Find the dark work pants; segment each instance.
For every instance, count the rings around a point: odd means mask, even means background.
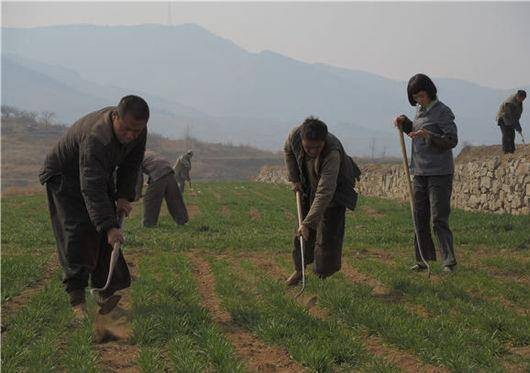
[[[330,276],[341,269],[341,261],[345,224],[345,206],[333,205],[327,208],[321,221],[315,230],[310,229],[310,237],[308,241],[305,241],[304,250],[304,260],[306,265],[314,263],[313,269],[316,274],[322,278]],[[292,253],[295,270],[301,270],[300,240],[296,235],[296,228],[293,240],[293,249]],[[310,208],[309,200],[304,198],[302,202],[302,213],[305,218]]]
[[[453,175],[420,176],[416,175],[414,178],[414,211],[415,221],[424,259],[430,261],[436,260],[436,253],[434,243],[431,236],[431,223],[439,242],[444,266],[451,266],[456,265],[456,261],[453,248],[453,235],[449,227],[450,203],[452,191],[452,185]],[[415,255],[418,263],[422,263],[415,234],[414,241]]]
[[[70,303],[74,305],[84,302],[84,292],[90,278],[92,287],[99,288],[104,286],[107,279],[112,248],[107,242],[106,232],[98,233],[90,220],[80,189],[78,181],[60,175],[53,177],[46,183],[48,202],[52,225],[57,244],[59,261],[63,270],[63,282],[67,291],[70,295]],[[130,276],[128,268],[122,254],[120,254],[112,279],[109,290],[102,294],[104,297],[112,295],[115,291],[130,287]]]
[[[144,199],[144,206],[143,227],[149,227],[154,226],[157,224],[163,199],[165,198],[168,210],[176,224],[182,225],[188,222],[188,213],[181,193],[178,187],[173,173],[170,174],[149,183]]]
[[[177,178],[176,181],[180,192],[183,194],[185,189],[185,182],[186,180],[182,178]]]
[[[502,148],[504,153],[514,153],[515,149],[515,128],[504,125],[503,121],[499,119],[499,126],[501,130],[502,136]]]

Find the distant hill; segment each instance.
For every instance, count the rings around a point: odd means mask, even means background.
[[[48,124],[35,113],[21,111],[13,108],[7,115],[6,107],[2,107],[1,139],[2,145],[2,158],[1,169],[2,191],[6,192],[13,188],[20,189],[38,187],[38,174],[45,156],[68,127],[54,124]],[[192,163],[192,180],[242,180],[249,179],[256,175],[262,166],[268,164],[281,164],[283,161],[280,154],[261,150],[246,146],[239,146],[217,143],[207,143],[193,139],[173,140],[150,132],[147,147],[162,154],[172,162],[189,148],[194,151],[194,157]]]
[[[359,156],[399,155],[399,146],[390,120],[398,113],[413,114],[405,93],[406,82],[392,80],[366,72],[349,70],[321,64],[307,64],[270,51],[251,53],[197,25],[187,24],[178,26],[147,25],[129,26],[102,26],[80,25],[45,27],[26,29],[2,28],[3,77],[2,87],[4,103],[34,110],[52,110],[66,124],[103,101],[112,104],[123,94],[131,92],[145,95],[153,107],[152,127],[164,136],[181,137],[189,125],[193,136],[203,141],[231,142],[275,150],[279,149],[288,129],[309,115],[318,115],[329,125],[331,131],[341,138],[350,153]],[[496,111],[503,98],[513,91],[488,88],[460,80],[435,78],[441,99],[455,111],[461,143],[482,144],[498,144],[500,135],[494,120]],[[529,117],[525,111],[523,122]],[[23,68],[33,71],[24,73]]]

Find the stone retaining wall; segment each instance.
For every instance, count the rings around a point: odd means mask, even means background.
[[[520,146],[514,154],[507,155],[503,154],[499,146],[491,146],[469,147],[464,148],[455,161],[455,171],[453,189],[452,206],[466,210],[485,211],[500,213],[509,213],[515,215],[528,214],[530,210],[530,145]],[[366,165],[362,167],[363,174],[356,188],[361,195],[375,196],[406,201],[408,197],[402,165]],[[287,183],[286,170],[280,166],[265,166],[256,180],[265,182],[280,183]]]

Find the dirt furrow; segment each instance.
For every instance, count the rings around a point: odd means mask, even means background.
[[[268,195],[265,194],[259,191],[253,191],[255,195],[259,197],[261,199],[265,200],[269,202],[274,202],[275,200],[272,196]]]
[[[24,288],[20,293],[12,298],[5,300],[2,305],[2,334],[4,331],[4,327],[8,328],[8,326],[4,325],[4,321],[10,318],[26,305],[30,298],[41,291],[52,278],[59,268],[59,264],[56,255],[51,255],[45,265],[42,276],[40,279]]]
[[[248,369],[252,371],[265,372],[302,372],[305,370],[300,365],[290,359],[289,353],[285,350],[267,345],[258,339],[238,324],[234,322],[229,312],[225,310],[215,292],[215,280],[208,262],[201,257],[200,254],[189,255],[190,260],[192,261],[198,284],[198,289],[202,299],[202,306],[209,311],[214,321],[219,324],[224,334],[234,348],[237,354],[245,364]]]
[[[228,205],[224,204],[223,204],[219,211],[222,216],[226,218],[230,217],[231,211]]]
[[[374,355],[382,357],[407,372],[446,372],[447,370],[439,367],[435,367],[424,363],[418,358],[410,353],[388,345],[384,344],[380,338],[366,334],[363,337],[363,341],[368,351]],[[283,281],[289,273],[283,269],[272,259],[260,256],[249,259],[256,265],[278,281]],[[296,299],[312,316],[324,320],[328,318],[328,312],[317,305],[317,297],[313,294],[305,293]],[[357,272],[349,271],[349,278],[355,273],[357,282],[361,279],[372,282],[373,285],[378,285],[378,293],[385,294],[383,291],[385,288],[374,280]],[[298,292],[299,287],[287,290],[294,295]],[[374,287],[374,295],[376,295],[375,286]]]
[[[285,208],[282,209],[285,217],[288,221],[295,221],[295,215],[289,210]]]
[[[365,284],[372,287],[372,293],[375,297],[384,298],[396,296],[397,295],[392,295],[391,289],[390,289],[381,283],[377,280],[370,276],[360,272],[354,267],[347,262],[347,260],[343,260],[341,270],[348,280],[355,283],[360,283]]]
[[[253,208],[252,207],[249,211],[249,215],[252,220],[256,221],[260,221],[261,219],[261,214],[257,209]]]
[[[199,214],[200,216],[200,211],[199,207],[195,204],[188,204],[186,207],[188,212],[189,218],[192,219],[196,218]]]

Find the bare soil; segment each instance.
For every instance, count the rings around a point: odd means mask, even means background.
[[[196,218],[199,214],[200,216],[200,210],[198,206],[194,204],[188,204],[186,207],[188,212],[189,218],[192,219]]]
[[[250,218],[255,221],[260,221],[261,219],[261,213],[257,210],[255,208],[251,208],[249,212]]]

